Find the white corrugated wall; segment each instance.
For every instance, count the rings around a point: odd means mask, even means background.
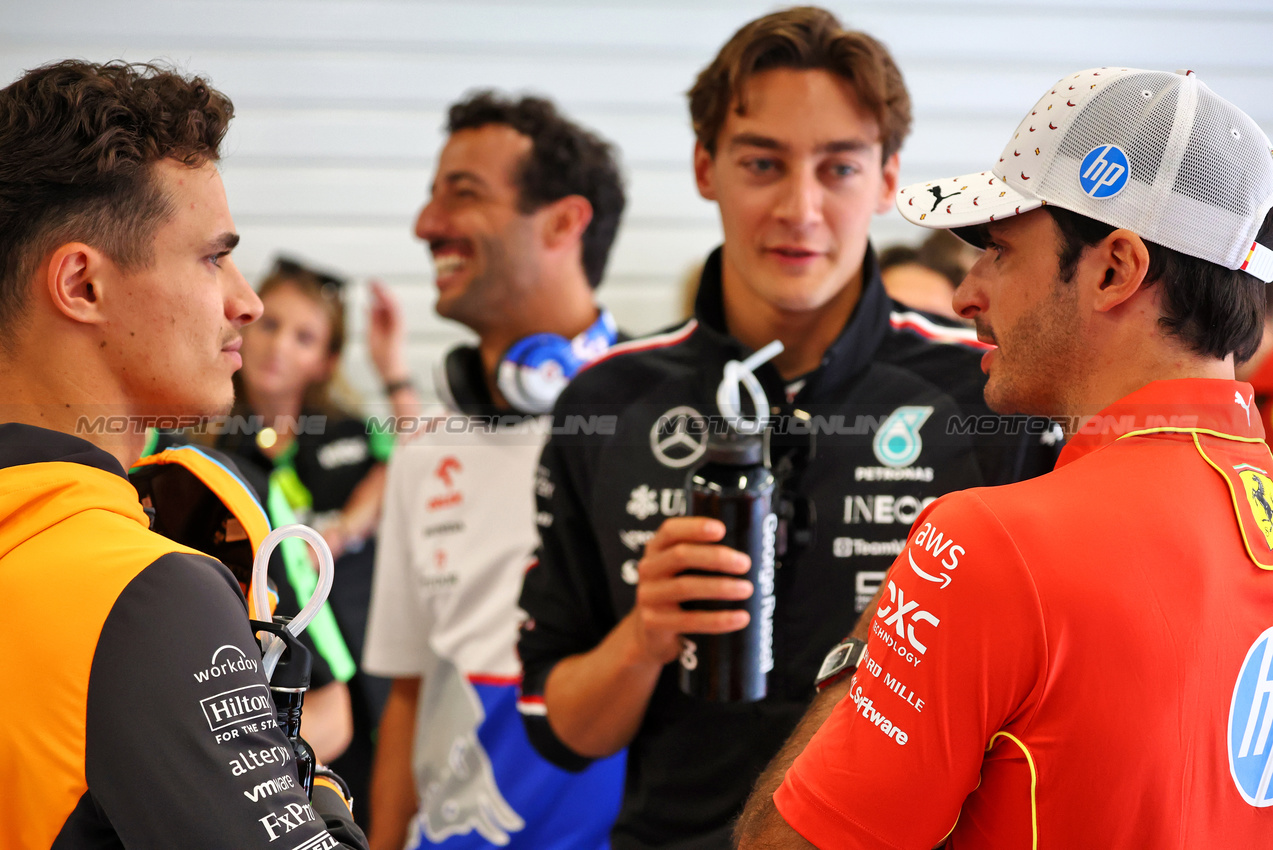
[[[720,238],[714,207],[696,196],[689,165],[692,142],[683,95],[694,76],[738,25],[777,6],[754,0],[504,0],[130,0],[0,0],[0,86],[38,64],[69,57],[144,61],[161,58],[208,77],[235,101],[237,114],[222,163],[231,205],[243,242],[235,257],[251,280],[258,277],[278,250],[348,273],[358,284],[351,295],[354,338],[346,370],[372,401],[377,389],[359,339],[367,278],[385,279],[407,306],[412,364],[426,387],[431,363],[466,331],[432,315],[431,264],[410,230],[431,176],[446,106],[471,88],[488,86],[550,95],[571,115],[615,141],[622,151],[631,199],[601,294],[627,329],[650,331],[678,319],[680,277]],[[1068,71],[1113,64],[1166,69],[1193,68],[1211,87],[1249,112],[1268,131],[1273,130],[1273,3],[1269,0],[1038,2],[999,0],[827,2],[846,23],[873,33],[893,50],[914,97],[914,130],[903,150],[903,182],[988,168],[1022,115],[1047,86]],[[894,213],[876,220],[875,243],[915,241],[919,234]]]

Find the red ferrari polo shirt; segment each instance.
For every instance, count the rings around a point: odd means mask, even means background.
[[[849,693],[790,770],[774,801],[789,824],[818,847],[931,848],[948,835],[950,848],[1242,848],[1273,845],[1273,668],[1273,464],[1249,385],[1231,381],[1183,380],[1151,383],[1087,421],[1066,446],[1053,473],[1021,483],[949,494],[921,515],[888,575],[883,603],[874,614],[867,656],[854,675]]]

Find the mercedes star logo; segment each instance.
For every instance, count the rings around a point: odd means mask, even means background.
[[[673,468],[682,468],[690,465],[699,459],[706,450],[707,421],[693,407],[679,405],[660,416],[652,428],[650,434],[650,443],[654,455],[663,465]]]

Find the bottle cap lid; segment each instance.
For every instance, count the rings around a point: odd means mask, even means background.
[[[309,687],[311,678],[312,658],[310,651],[296,636],[285,628],[291,617],[280,617],[270,622],[250,620],[253,631],[269,632],[284,641],[286,648],[269,678],[271,688],[287,690],[303,690]]]

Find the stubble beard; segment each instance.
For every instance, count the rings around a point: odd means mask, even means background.
[[[1000,415],[1029,415],[1055,418],[1066,416],[1069,407],[1067,386],[1074,381],[1080,364],[1076,356],[1080,349],[1079,337],[1075,325],[1077,294],[1073,287],[1060,281],[1053,281],[1052,297],[1040,302],[1001,336],[989,333],[999,343],[1008,342],[1007,350],[1001,347],[993,363],[984,393],[987,406]]]
[[[481,268],[477,270],[454,299],[444,303],[440,297],[434,308],[441,317],[463,324],[479,334],[507,324],[510,304],[507,297],[514,289],[512,282],[517,270],[514,258],[502,240],[489,236],[474,237],[478,250],[473,253],[482,258]]]

